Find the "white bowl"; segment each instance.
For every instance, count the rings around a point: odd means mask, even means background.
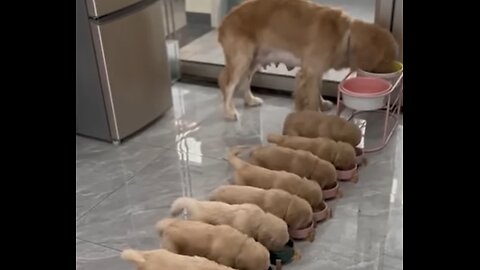
[[[360,77],[372,77],[384,79],[390,82],[393,86],[399,77],[403,72],[403,65],[400,61],[395,61],[392,68],[393,72],[387,73],[375,73],[366,71],[361,69],[357,71],[357,76]],[[393,91],[391,94],[391,102],[394,102],[397,98],[399,94],[399,88],[401,88],[402,87],[397,87],[397,89],[393,89]]]

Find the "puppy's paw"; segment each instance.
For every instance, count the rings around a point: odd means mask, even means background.
[[[326,112],[324,111],[329,111],[334,108],[334,103],[330,101],[326,100],[323,100],[322,98],[320,109],[322,110],[320,111]]]
[[[248,106],[252,107],[257,106],[259,106],[263,104],[263,100],[262,99],[258,97],[252,96],[253,97],[247,100],[245,100],[245,104]]]

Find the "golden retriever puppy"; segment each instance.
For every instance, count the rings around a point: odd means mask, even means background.
[[[227,266],[241,270],[266,270],[270,267],[269,251],[262,245],[246,235],[227,225],[213,225],[201,222],[168,218],[162,220],[157,223],[156,227],[161,239],[162,247],[174,253],[190,256],[201,256]]]
[[[288,227],[285,221],[270,213],[265,213],[259,206],[252,204],[245,204],[231,205],[222,202],[206,201],[199,201],[193,198],[183,197],[175,200],[171,207],[170,212],[172,216],[178,216],[186,208],[189,220],[199,221],[214,225],[228,225],[253,238],[262,244],[268,249],[272,251],[277,251],[283,248],[289,239]]]
[[[128,249],[122,252],[121,256],[123,260],[133,263],[137,270],[233,270],[235,269],[214,262],[202,257],[194,256],[186,256],[173,253],[164,249],[151,250],[147,251],[143,251]]]
[[[309,179],[317,182],[324,191],[335,187],[338,185],[336,171],[335,167],[329,162],[319,158],[308,151],[300,150],[294,150],[289,148],[273,145],[263,146],[255,147],[250,154],[249,163],[273,170],[284,170],[295,174],[301,177]]]
[[[314,210],[320,210],[326,207],[323,199],[323,194],[321,188],[317,182],[302,178],[295,174],[284,171],[276,171],[250,164],[241,159],[236,155],[240,152],[240,148],[233,148],[230,152],[228,158],[229,162],[234,170],[234,183],[237,185],[243,185],[256,187],[264,189],[280,189],[303,198],[311,205]]]
[[[336,115],[326,115],[320,112],[306,111],[296,112],[288,114],[284,122],[283,131],[283,135],[299,136],[311,138],[322,137],[330,138],[336,141],[342,141],[350,144],[355,148],[361,141],[362,137],[362,133],[359,127],[352,123]]]
[[[312,224],[313,216],[313,212],[309,203],[303,199],[295,195],[293,195],[285,191],[277,189],[272,189],[266,190],[254,187],[247,186],[227,185],[225,186],[221,186],[216,189],[210,194],[209,199],[212,201],[219,201],[231,204],[238,204],[251,203],[257,205],[265,211],[273,214],[278,217],[284,219],[291,230],[296,230],[305,228]]]
[[[341,141],[337,142],[329,138],[323,137],[311,138],[296,136],[272,134],[267,135],[267,141],[276,145],[289,148],[296,150],[304,150],[310,152],[321,159],[328,161],[334,165],[338,170],[349,170],[355,168],[356,164],[356,153],[354,147],[348,143],[342,142]]]
[[[262,100],[251,93],[250,84],[253,76],[258,69],[273,63],[284,63],[289,70],[297,66],[301,68],[296,77],[295,94],[295,107],[297,111],[308,110],[327,110],[332,106],[331,102],[323,100],[320,89],[323,74],[330,69],[350,68],[355,71],[358,67],[364,70],[380,72],[390,72],[398,52],[398,46],[392,34],[387,30],[377,25],[353,19],[339,9],[317,4],[307,0],[252,0],[244,2],[235,8],[225,17],[218,30],[218,40],[224,52],[225,66],[219,76],[218,82],[223,96],[224,114],[226,119],[238,119],[238,113],[232,100],[237,85],[243,92],[246,105],[253,106],[262,104]]]

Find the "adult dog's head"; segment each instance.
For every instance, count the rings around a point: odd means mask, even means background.
[[[350,27],[350,67],[354,70],[358,68],[367,71],[381,73],[385,73],[392,72],[393,67],[393,63],[396,59],[399,50],[398,45],[391,33],[377,25],[370,23],[363,22],[358,20],[352,20]]]

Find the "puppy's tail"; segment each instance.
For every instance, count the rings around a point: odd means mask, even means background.
[[[268,134],[267,137],[267,141],[271,143],[278,144],[284,139],[284,135],[274,134]]]
[[[175,217],[182,213],[182,212],[185,208],[189,214],[189,215],[193,215],[196,211],[198,207],[198,202],[196,199],[187,197],[182,197],[176,199],[171,206],[170,211],[170,215],[174,217]]]
[[[160,237],[164,234],[163,233],[167,227],[168,227],[177,220],[173,218],[166,218],[161,220],[155,225],[155,227]]]
[[[248,163],[239,158],[238,155],[241,152],[242,148],[243,147],[237,146],[232,148],[231,148],[228,155],[228,160],[231,165],[235,170],[239,170],[248,165]]]
[[[121,254],[121,258],[126,261],[134,263],[139,267],[141,267],[146,261],[143,255],[140,251],[138,251],[131,249],[125,249]]]

